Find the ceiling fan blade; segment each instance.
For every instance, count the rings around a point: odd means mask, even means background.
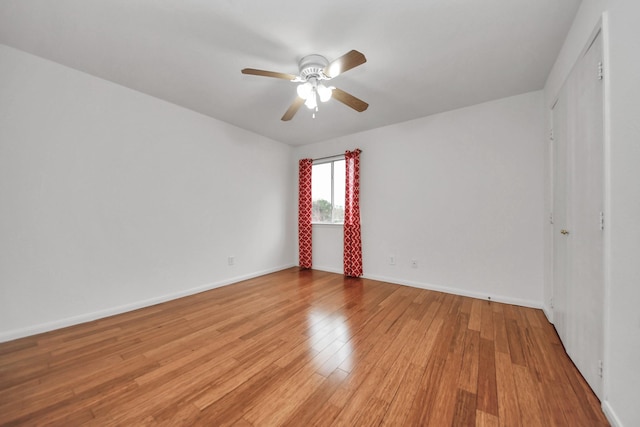
[[[366,57],[360,52],[355,50],[351,50],[351,51],[333,61],[325,67],[324,72],[325,75],[330,78],[333,78],[341,74],[366,62]]]
[[[332,92],[332,97],[338,101],[359,112],[363,112],[368,108],[369,104],[354,96],[346,92],[336,88],[334,88]]]
[[[305,101],[303,98],[297,97],[282,117],[281,120],[283,121],[287,121],[291,120]]]
[[[291,74],[275,72],[256,69],[249,68],[245,68],[240,71],[244,74],[269,77],[284,79],[289,80],[293,80],[297,78],[297,76]]]

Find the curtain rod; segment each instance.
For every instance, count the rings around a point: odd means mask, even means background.
[[[317,158],[312,159],[314,162],[317,161],[329,159],[340,157],[344,157],[344,154],[338,154],[336,155],[328,156]],[[361,152],[362,154],[362,150],[358,150]]]

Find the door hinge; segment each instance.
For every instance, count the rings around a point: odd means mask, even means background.
[[[599,224],[600,230],[604,230],[604,212],[601,211],[600,213],[600,217]]]
[[[549,133],[549,139],[550,141],[554,141],[554,133],[552,128]]]
[[[602,80],[604,75],[603,66],[603,65],[602,61],[599,61],[598,64],[598,75],[597,73],[598,80]]]
[[[554,301],[552,297],[550,300],[550,308],[553,309],[554,309]]]
[[[603,362],[604,361],[600,360],[598,362],[598,374],[601,379],[603,376]]]
[[[550,212],[549,217],[549,222],[550,224],[554,224],[553,212]]]

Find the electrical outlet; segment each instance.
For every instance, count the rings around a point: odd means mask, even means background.
[[[411,262],[411,267],[414,268],[418,268],[418,264],[416,259],[412,259]]]
[[[395,255],[390,255],[389,258],[389,264],[391,265],[395,265],[396,263],[396,259]]]
[[[229,256],[228,259],[228,265],[231,266],[235,264],[235,256]]]

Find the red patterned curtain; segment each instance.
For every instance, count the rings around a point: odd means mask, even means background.
[[[362,262],[361,229],[360,224],[359,191],[360,169],[360,149],[352,151],[346,151],[345,156],[346,175],[345,196],[344,233],[344,273],[346,276],[359,277],[363,275]]]
[[[299,162],[299,187],[298,226],[299,248],[299,266],[303,268],[312,268],[312,227],[311,223],[312,219],[312,167],[313,163],[312,159],[301,159]]]

